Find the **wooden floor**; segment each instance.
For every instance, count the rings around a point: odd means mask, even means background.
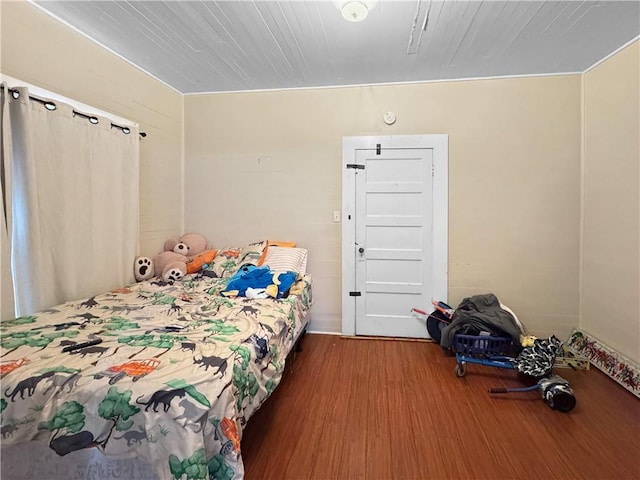
[[[242,450],[247,480],[288,479],[622,479],[640,479],[640,400],[595,369],[588,371],[556,370],[571,383],[578,405],[569,413],[562,413],[549,408],[537,392],[491,396],[487,390],[492,387],[523,386],[513,370],[469,365],[465,377],[457,378],[454,373],[455,358],[446,356],[438,345],[431,343],[350,339],[326,335],[307,335],[300,353],[272,396],[252,418],[243,435]]]

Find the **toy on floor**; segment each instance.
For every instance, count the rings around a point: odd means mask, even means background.
[[[574,393],[570,386],[568,381],[558,375],[550,375],[540,379],[537,383],[529,387],[515,388],[505,388],[499,387],[490,389],[489,393],[494,394],[520,392],[525,392],[539,389],[542,395],[543,400],[552,408],[563,412],[567,412],[573,409],[576,404]]]

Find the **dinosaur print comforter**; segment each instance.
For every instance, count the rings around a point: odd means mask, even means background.
[[[32,441],[43,442],[60,457],[81,449],[96,448],[109,457],[122,458],[137,457],[145,461],[161,479],[216,479],[227,480],[243,478],[240,441],[243,428],[250,417],[277,386],[281,378],[286,357],[298,335],[305,328],[311,302],[311,279],[306,276],[297,284],[301,293],[277,300],[265,299],[228,298],[220,295],[228,280],[188,274],[182,281],[170,283],[146,281],[84,300],[69,302],[34,315],[3,322],[1,326],[1,385],[0,406],[2,446]],[[102,341],[85,348],[63,352],[64,347],[97,339]]]

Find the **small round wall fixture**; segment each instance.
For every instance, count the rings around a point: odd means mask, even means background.
[[[396,116],[394,112],[389,111],[384,113],[383,118],[384,123],[388,125],[393,125],[396,121]]]

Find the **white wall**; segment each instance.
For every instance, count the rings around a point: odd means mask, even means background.
[[[640,42],[636,42],[586,73],[584,79],[583,221],[582,229],[581,327],[603,342],[640,364],[640,94]]]
[[[182,232],[183,213],[182,188],[182,95],[47,15],[32,4],[22,1],[0,1],[0,73],[130,120],[140,125],[140,130],[147,133],[147,137],[140,141],[140,252],[150,255],[160,251],[166,238],[178,235]],[[12,316],[10,293],[5,275],[7,268],[6,245],[2,245],[3,260],[2,319]]]
[[[185,229],[204,233],[216,247],[241,244],[267,238],[294,240],[310,250],[309,271],[314,275],[316,291],[312,329],[339,332],[341,328],[341,225],[333,222],[333,211],[341,208],[342,136],[449,133],[449,302],[455,305],[468,295],[492,292],[513,309],[534,334],[567,336],[578,323],[579,292],[581,104],[579,75],[401,85],[185,96]],[[391,109],[399,118],[393,126],[384,125],[381,115]]]
[[[183,213],[182,192],[182,95],[44,13],[32,4],[24,1],[0,1],[0,8],[0,72],[7,75],[136,122],[149,135],[141,141],[140,176],[140,247],[142,253],[151,254],[161,250],[166,238],[181,234]]]

